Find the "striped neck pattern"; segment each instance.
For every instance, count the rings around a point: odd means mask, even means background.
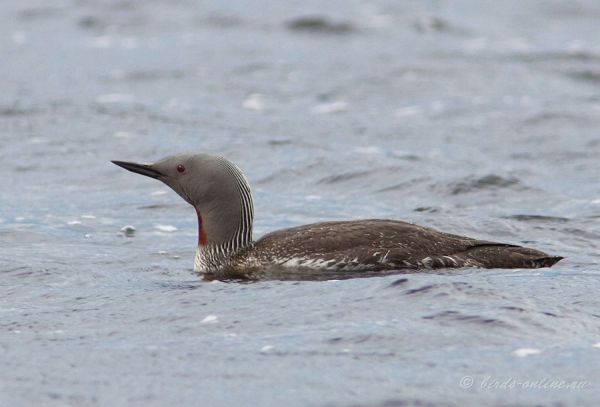
[[[252,245],[252,234],[254,210],[252,197],[249,185],[246,179],[240,169],[229,161],[222,159],[221,163],[230,175],[234,178],[239,191],[240,207],[240,212],[237,222],[237,227],[230,239],[224,242],[216,243],[209,242],[204,245],[199,244],[197,249],[194,266],[194,271],[202,273],[213,273],[229,266],[232,256],[242,249]]]

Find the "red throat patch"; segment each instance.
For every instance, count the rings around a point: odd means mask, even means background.
[[[207,242],[207,238],[205,230],[202,216],[199,210],[196,207],[196,211],[198,220],[198,245],[201,246],[205,246]]]

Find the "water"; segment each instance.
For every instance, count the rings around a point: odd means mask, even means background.
[[[413,405],[595,405],[600,395],[600,300],[600,171],[600,91],[599,5],[592,0],[575,2],[379,1],[226,2],[26,1],[1,4],[0,146],[2,185],[0,192],[0,326],[0,405],[193,405],[380,406]],[[125,172],[108,162],[113,159],[149,162],[180,151],[223,154],[244,169],[253,189],[256,211],[255,236],[280,228],[324,220],[380,217],[401,219],[476,238],[521,243],[567,258],[550,270],[464,270],[323,282],[268,281],[248,284],[203,281],[192,273],[196,228],[194,210],[161,183]],[[120,231],[130,224],[136,231]]]

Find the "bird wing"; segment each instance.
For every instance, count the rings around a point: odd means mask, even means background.
[[[313,267],[318,264],[322,268],[334,268],[350,267],[374,269],[407,268],[411,269],[473,266],[480,267],[545,267],[549,261],[553,264],[560,259],[548,260],[553,258],[539,251],[509,244],[474,239],[441,232],[402,221],[371,219],[356,221],[328,222],[311,224],[277,231],[266,235],[256,242],[257,247],[268,249],[263,251],[271,254],[270,261],[288,265]]]

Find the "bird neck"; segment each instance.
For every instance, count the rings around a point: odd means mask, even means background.
[[[232,165],[229,169],[235,183],[232,183],[231,194],[222,197],[206,208],[195,207],[198,220],[198,245],[194,268],[197,272],[213,272],[228,266],[233,255],[252,244],[253,212],[253,201],[249,186],[241,171],[236,166]]]

